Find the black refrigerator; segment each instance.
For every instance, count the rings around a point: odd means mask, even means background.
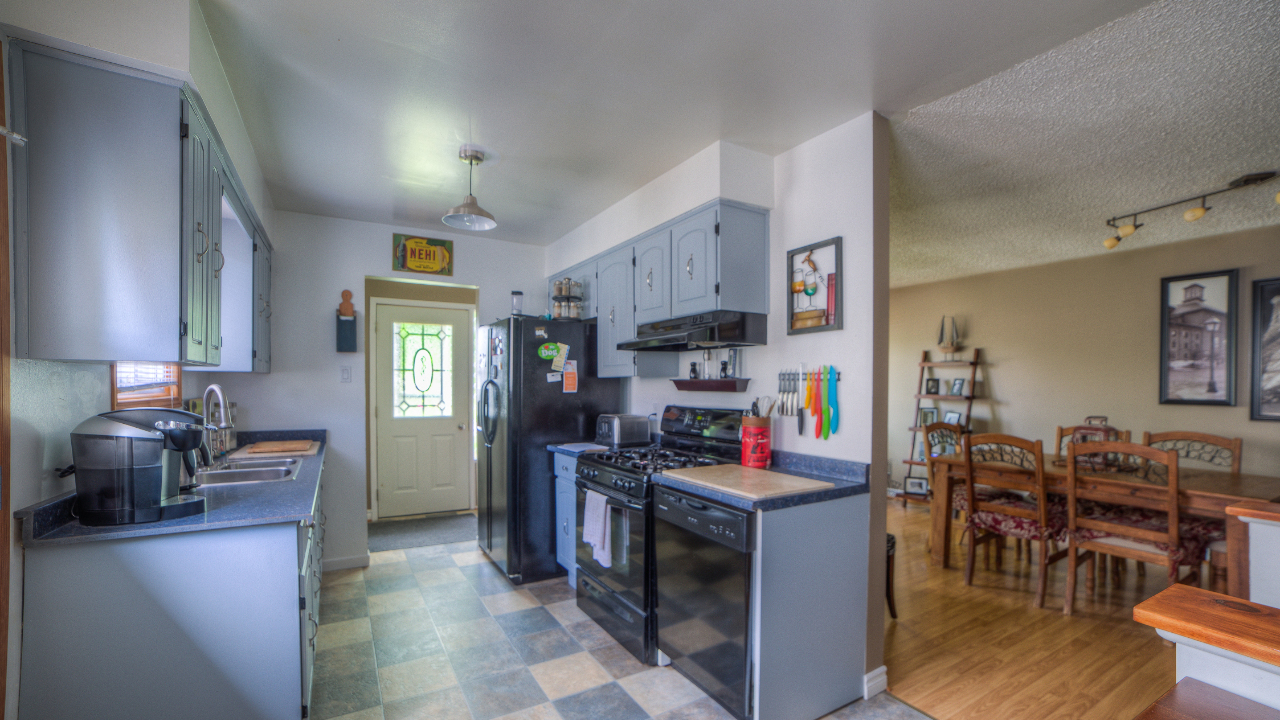
[[[478,504],[479,546],[515,584],[538,581],[564,573],[556,561],[555,488],[552,458],[547,445],[593,441],[597,416],[621,411],[623,387],[621,379],[596,379],[596,326],[594,321],[557,321],[528,316],[514,316],[480,328],[479,346],[483,353],[484,380],[479,393]],[[565,374],[554,367],[561,346],[567,346],[564,359],[577,363],[577,392],[565,392]]]

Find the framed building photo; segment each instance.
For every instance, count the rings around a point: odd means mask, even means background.
[[[1252,306],[1253,320],[1252,329],[1251,402],[1251,420],[1280,420],[1280,278],[1253,281]]]
[[[1235,405],[1235,336],[1238,270],[1233,269],[1219,272],[1161,278],[1161,295],[1160,404]]]

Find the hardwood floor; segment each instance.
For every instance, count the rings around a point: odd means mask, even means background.
[[[1175,652],[1152,629],[1132,621],[1132,606],[1167,587],[1163,568],[1152,568],[1142,577],[1130,562],[1117,586],[1099,576],[1097,591],[1091,596],[1085,593],[1082,565],[1073,617],[1062,615],[1065,565],[1052,568],[1044,610],[1033,608],[1037,570],[1025,551],[1018,563],[1011,540],[1001,571],[984,569],[980,553],[972,587],[963,585],[963,546],[952,550],[953,568],[933,568],[925,547],[929,526],[929,507],[889,502],[887,529],[897,537],[895,590],[898,620],[886,619],[886,660],[891,693],[941,720],[1129,720],[1175,685]]]

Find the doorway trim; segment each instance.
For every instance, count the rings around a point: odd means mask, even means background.
[[[379,306],[390,306],[461,310],[468,312],[469,323],[467,356],[472,365],[469,369],[472,377],[471,397],[467,405],[465,423],[471,430],[470,456],[468,460],[469,490],[469,509],[476,509],[476,460],[474,448],[475,408],[476,383],[475,378],[476,339],[478,334],[477,317],[477,306],[472,304],[375,297],[369,297],[368,302],[368,341],[366,347],[368,361],[365,382],[367,416],[366,420],[368,441],[369,479],[367,485],[370,509],[370,522],[379,520],[378,488],[376,391],[378,331],[377,314]]]

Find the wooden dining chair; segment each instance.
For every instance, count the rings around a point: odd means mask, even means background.
[[[1067,556],[1066,550],[1049,554],[1050,541],[1060,536],[1065,530],[1065,513],[1061,502],[1052,502],[1047,492],[1044,474],[1042,440],[1032,441],[1004,434],[974,434],[965,440],[966,504],[971,509],[967,524],[970,534],[965,570],[965,584],[971,586],[977,546],[995,542],[999,554],[1006,537],[1039,542],[1039,571],[1035,606],[1042,609],[1046,592],[1048,567]]]
[[[1054,449],[1056,454],[1064,456],[1066,455],[1065,445],[1070,442],[1075,432],[1078,428],[1092,428],[1097,426],[1081,425],[1083,426],[1059,426],[1056,428]],[[1117,430],[1109,440],[1130,443],[1131,431],[1126,430],[1122,431]]]
[[[1063,614],[1072,615],[1077,571],[1080,564],[1087,564],[1086,592],[1093,592],[1095,577],[1095,556],[1102,553],[1167,567],[1169,582],[1196,583],[1199,578],[1199,564],[1210,538],[1211,524],[1195,517],[1181,517],[1178,504],[1178,453],[1137,444],[1118,442],[1098,442],[1067,445],[1067,507],[1068,571]],[[1104,453],[1137,458],[1140,462],[1112,471],[1098,473],[1083,467],[1081,462],[1087,455]],[[1191,572],[1179,581],[1178,574],[1181,566],[1191,566]],[[1154,484],[1161,489],[1157,495],[1149,492]]]
[[[1188,459],[1229,468],[1232,473],[1239,474],[1241,467],[1243,438],[1230,438],[1204,433],[1188,431],[1172,431],[1160,433],[1143,432],[1143,444],[1161,449],[1176,451],[1180,458]],[[1221,530],[1209,545],[1210,587],[1216,592],[1226,593],[1228,571],[1225,523],[1220,523]]]

